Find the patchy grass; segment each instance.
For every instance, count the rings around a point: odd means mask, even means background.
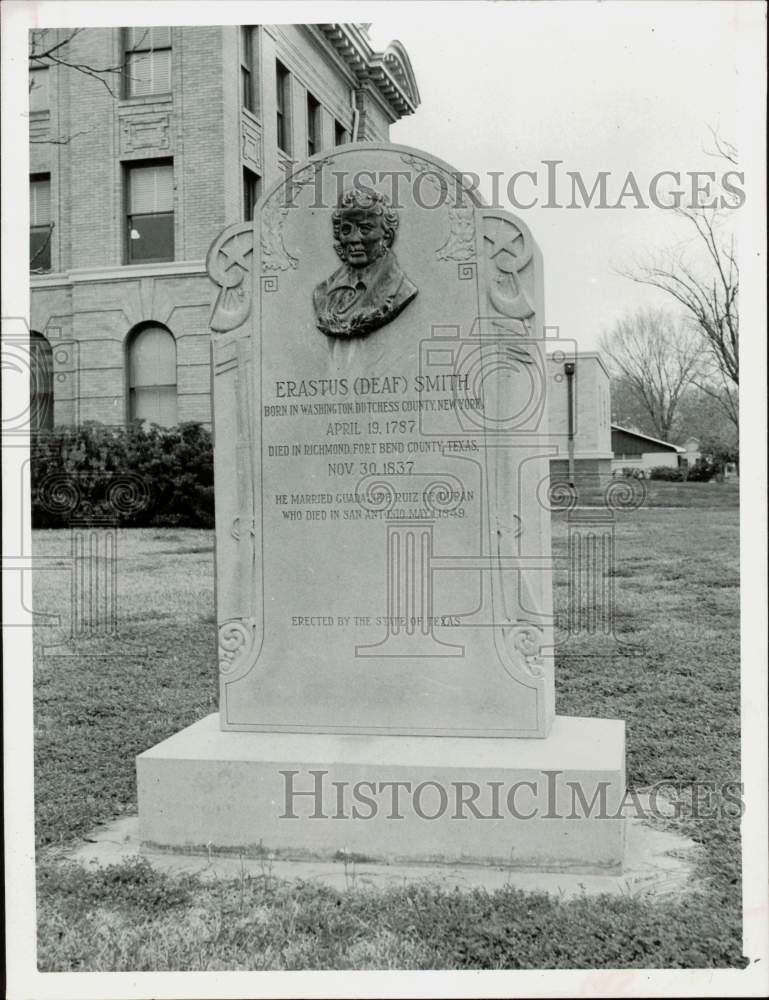
[[[139,861],[96,872],[57,862],[48,847],[73,842],[95,824],[135,810],[134,755],[214,709],[216,702],[211,534],[199,531],[146,529],[118,534],[121,638],[88,639],[74,656],[42,656],[42,647],[63,640],[55,627],[39,628],[36,640],[36,769],[37,837],[40,852],[38,904],[40,968],[47,970],[136,970],[165,969],[709,967],[742,966],[738,820],[709,818],[684,789],[680,819],[670,821],[703,845],[702,890],[681,901],[657,902],[626,897],[586,898],[567,901],[516,891],[453,893],[420,886],[375,893],[355,886],[344,893],[316,885],[281,883],[269,875],[213,884],[162,874]],[[628,726],[628,783],[638,788],[660,782],[739,782],[739,629],[737,492],[728,484],[656,484],[667,501],[615,516],[615,627],[618,640],[586,634],[562,646],[557,657],[558,713],[625,718]],[[67,569],[36,574],[36,610],[59,614],[70,602]],[[70,540],[65,532],[37,532],[34,553],[67,556]],[[557,611],[563,617],[570,599],[567,568],[561,565],[554,578]],[[564,514],[554,517],[554,553],[564,560],[570,521]],[[682,510],[671,502],[671,488],[696,500]],[[719,499],[713,507],[700,504],[708,489]]]
[[[691,508],[707,510],[728,509],[737,509],[739,505],[739,484],[736,479],[723,482],[712,481],[707,483],[685,482],[670,482],[655,480],[618,477],[611,482],[615,488],[623,484],[628,486],[643,499],[644,508],[660,507]],[[576,484],[579,504],[589,506],[603,506],[606,490],[605,486],[598,487],[595,483],[595,477],[582,477],[576,476]]]
[[[117,532],[118,637],[89,637],[68,643],[71,592],[69,531],[47,530],[34,533],[34,555],[61,558],[61,569],[43,569],[34,575],[35,612],[61,616],[61,625],[35,629],[35,693],[36,833],[38,846],[69,843],[98,823],[136,810],[135,755],[217,708],[218,695],[212,577],[213,537],[210,531],[163,529],[136,529]],[[62,647],[75,655],[54,655]]]
[[[557,657],[556,692],[558,714],[607,716],[627,720],[627,784],[640,788],[664,781],[684,785],[720,786],[740,781],[739,523],[736,491],[730,508],[653,508],[615,514],[615,642],[591,636],[565,644]],[[738,920],[740,875],[739,822],[736,818],[698,819],[694,813],[705,810],[708,794],[717,803],[721,795],[702,788],[699,803],[691,801],[691,789],[681,789],[681,816],[672,823],[705,847],[704,873],[722,906],[729,907]],[[570,604],[568,573],[565,565],[570,518],[562,513],[554,520],[554,554],[561,559],[554,575],[555,604],[559,618]],[[686,488],[708,484],[653,484]]]
[[[229,882],[198,884],[190,877],[174,878],[138,861],[95,872],[73,865],[42,867],[39,878],[39,963],[41,970],[87,971],[333,969],[494,969],[622,967],[714,967],[731,965],[740,954],[724,921],[706,896],[693,896],[680,903],[649,903],[630,897],[584,897],[562,902],[548,895],[515,890],[452,892],[419,884],[377,893],[354,888],[342,892],[317,884],[283,882],[262,875]]]

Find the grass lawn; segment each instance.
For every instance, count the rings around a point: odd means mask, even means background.
[[[679,901],[651,901],[628,897],[586,897],[565,902],[512,890],[463,894],[416,886],[380,892],[280,882],[269,875],[209,884],[156,872],[141,860],[94,872],[57,860],[57,847],[74,843],[98,823],[136,810],[134,755],[216,708],[212,534],[203,531],[145,529],[118,533],[120,639],[90,639],[75,656],[41,655],[63,637],[64,629],[38,628],[36,638],[35,690],[39,966],[43,970],[149,970],[353,968],[553,968],[742,966],[739,820],[707,818],[686,804],[676,824],[703,846],[700,890]],[[641,650],[637,655],[609,652],[592,637],[567,645],[557,659],[556,689],[558,713],[622,718],[627,721],[628,784],[640,789],[662,780],[684,783],[740,781],[738,494],[733,484],[650,484],[645,508],[616,515],[616,623],[621,637]],[[69,608],[68,532],[35,532],[35,555],[62,556],[62,567],[35,574],[35,609],[53,614]],[[554,552],[565,557],[568,526],[566,514],[554,516]],[[565,566],[554,574],[556,605],[561,615],[567,609],[568,583]]]

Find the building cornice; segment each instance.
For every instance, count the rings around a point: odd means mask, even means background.
[[[317,26],[328,42],[345,63],[360,85],[370,80],[396,119],[412,114],[421,102],[414,74],[405,48],[397,41],[391,42],[383,52],[374,52],[364,30],[356,24],[321,24]]]

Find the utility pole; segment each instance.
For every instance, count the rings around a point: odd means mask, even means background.
[[[574,428],[575,424],[574,415],[574,388],[575,362],[567,362],[563,365],[567,381],[567,403],[568,425],[568,476],[570,485],[574,487],[575,473],[574,444]]]

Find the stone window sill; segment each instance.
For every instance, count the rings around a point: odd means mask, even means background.
[[[133,109],[147,105],[170,104],[173,102],[173,95],[170,93],[127,98],[122,99],[119,104],[119,112],[126,110]]]

